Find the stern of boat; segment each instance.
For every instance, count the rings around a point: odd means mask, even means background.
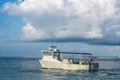
[[[90,71],[98,71],[99,67],[99,64],[95,62],[94,63],[90,63],[89,68]]]

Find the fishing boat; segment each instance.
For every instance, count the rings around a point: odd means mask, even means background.
[[[86,53],[72,52],[62,52],[55,46],[49,46],[48,50],[42,50],[42,52],[43,56],[41,60],[39,60],[40,63],[42,68],[45,69],[56,69],[71,70],[86,70],[95,71],[99,69],[99,64],[97,62],[93,61],[94,60],[90,58],[92,54],[90,53]],[[74,56],[68,58],[64,58],[60,56],[63,54],[68,55],[75,55],[73,54],[78,55],[82,55],[77,59],[73,57]]]

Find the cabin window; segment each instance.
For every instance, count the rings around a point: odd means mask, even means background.
[[[54,56],[58,56],[60,54],[58,53],[54,53]]]
[[[52,55],[52,52],[44,52],[44,55]]]

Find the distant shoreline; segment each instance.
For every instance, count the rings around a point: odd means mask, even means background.
[[[37,56],[33,57],[28,57],[24,56],[26,57],[16,56],[0,56],[0,59],[4,58],[9,59],[7,58],[12,59],[16,59],[23,58],[27,59],[25,58],[30,59],[41,59],[41,57],[35,57]]]

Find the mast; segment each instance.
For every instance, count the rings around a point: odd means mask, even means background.
[[[54,34],[52,32],[51,35],[49,38],[49,43],[48,47],[50,48],[51,46],[55,46],[56,48],[56,38]]]

